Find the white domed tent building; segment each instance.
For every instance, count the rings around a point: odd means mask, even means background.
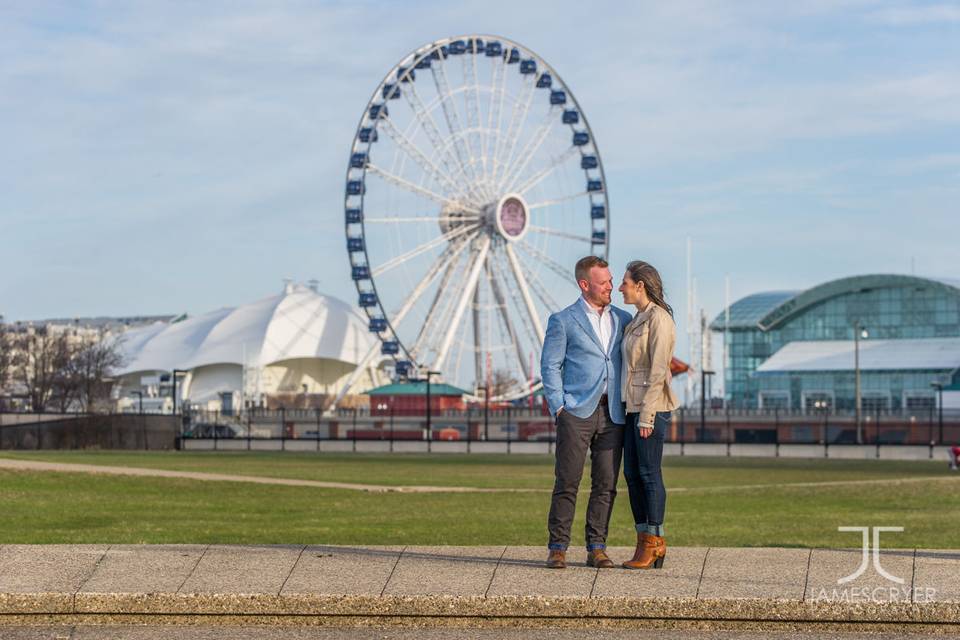
[[[118,380],[118,394],[122,399],[139,390],[146,397],[163,395],[175,370],[181,373],[176,386],[177,405],[209,410],[232,411],[246,405],[269,406],[272,400],[289,401],[291,396],[298,398],[300,406],[327,406],[343,387],[368,353],[379,346],[377,338],[368,331],[366,320],[346,302],[317,292],[313,287],[286,284],[283,293],[234,308],[225,308],[172,323],[159,322],[125,332],[121,343],[125,362]],[[351,390],[358,394],[387,380],[373,367],[359,375]]]

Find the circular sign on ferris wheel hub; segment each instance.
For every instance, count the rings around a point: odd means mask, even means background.
[[[502,197],[496,205],[496,225],[499,232],[504,238],[510,241],[518,241],[526,234],[529,224],[527,204],[523,197],[519,194],[513,193]]]

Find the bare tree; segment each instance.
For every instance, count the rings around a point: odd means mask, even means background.
[[[63,372],[70,358],[70,346],[68,336],[65,332],[52,330],[46,326],[16,333],[13,342],[13,377],[26,391],[32,410],[40,412],[44,411],[55,395],[60,395]]]
[[[11,376],[13,355],[13,343],[12,339],[13,335],[0,316],[0,396],[7,387]],[[3,401],[1,396],[0,399],[0,409],[3,409]]]
[[[494,397],[498,396],[507,392],[517,384],[517,380],[506,370],[502,370],[498,369],[493,371],[491,375],[490,386],[490,395]]]
[[[119,338],[102,333],[96,341],[85,343],[74,350],[67,365],[66,376],[71,382],[70,387],[72,395],[71,400],[76,400],[82,411],[91,412],[109,401],[112,382],[109,378],[124,364]]]
[[[119,339],[103,334],[94,340],[73,336],[67,331],[44,326],[13,334],[12,347],[11,377],[25,389],[33,411],[43,411],[52,407],[61,412],[68,412],[72,407],[89,413],[109,399],[112,382],[108,379],[123,363]]]

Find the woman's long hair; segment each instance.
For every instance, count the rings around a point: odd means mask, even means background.
[[[634,282],[643,282],[645,288],[648,296],[652,301],[673,316],[673,309],[665,300],[661,276],[655,267],[643,261],[636,260],[628,263],[626,270]]]

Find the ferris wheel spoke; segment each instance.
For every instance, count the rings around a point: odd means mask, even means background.
[[[479,225],[465,226],[459,227],[422,244],[407,252],[391,259],[379,266],[371,270],[372,277],[377,277],[425,252],[450,241],[460,236],[477,229]]]
[[[521,176],[548,137],[551,130],[558,119],[551,109],[518,155],[516,160],[520,166],[510,165],[502,181],[505,193],[511,191],[519,180]]]
[[[437,259],[430,267],[424,277],[405,300],[403,304],[391,317],[391,325],[396,329],[441,272],[449,268],[453,261],[457,259],[469,242],[469,238],[457,243],[452,243]]]
[[[552,312],[560,309],[560,306],[549,292],[546,286],[535,271],[529,268],[521,261],[521,266],[524,267],[524,272],[533,291],[545,308],[550,312]]]
[[[363,218],[364,223],[431,223],[435,224],[439,222],[459,222],[479,220],[479,216],[471,215],[467,216],[427,216],[405,217],[391,217]]]
[[[475,288],[472,310],[473,324],[474,377],[475,376],[474,392],[476,393],[479,383],[482,378],[482,363],[481,350],[483,330],[481,324],[482,309],[481,304],[481,286]],[[484,262],[483,270],[486,275],[489,271],[489,253],[487,258]]]
[[[526,121],[535,91],[536,84],[539,74],[531,78],[524,87],[525,93],[523,97],[515,103],[511,116],[510,125],[502,150],[503,154],[498,160],[498,169],[504,171],[511,163],[518,139],[520,126]],[[499,171],[494,178],[501,182],[503,175]]]
[[[397,128],[389,118],[383,118],[381,123],[387,135],[391,137],[397,145],[401,149],[428,173],[451,194],[461,194],[463,190],[452,177],[438,167]]]
[[[507,331],[507,336],[520,364],[520,369],[528,379],[530,373],[527,367],[527,362],[520,344],[514,324],[508,312],[508,308],[506,300],[498,278],[491,271],[490,276],[490,286],[493,292],[496,302],[496,306],[501,319]]]
[[[581,241],[590,244],[593,242],[591,237],[560,231],[545,227],[534,225],[529,225],[527,230],[534,232]]]
[[[468,344],[467,335],[467,322],[462,322],[459,334],[455,341],[456,345],[456,356],[453,360],[453,368],[452,366],[453,375],[447,378],[456,378],[461,369],[462,360]]]
[[[487,129],[482,138],[483,144],[482,156],[484,163],[484,176],[492,176],[494,165],[493,158],[488,155],[493,153],[494,149],[490,148],[494,138],[499,138],[501,125],[500,116],[502,110],[503,96],[505,89],[506,65],[501,58],[494,58],[493,78],[491,82],[491,91],[487,114]],[[497,129],[493,129],[495,122]]]
[[[469,157],[461,138],[461,127],[454,97],[450,89],[443,63],[431,65],[431,71],[440,100],[441,107],[449,132],[452,137],[455,152],[464,171],[473,181],[477,177],[469,161]]]
[[[524,361],[523,354],[524,335],[531,345],[538,343],[536,331],[531,323],[528,315],[522,306],[523,304],[516,294],[517,286],[512,274],[508,274],[509,268],[506,264],[501,264],[499,268],[499,276],[503,284],[502,288],[514,294],[508,300],[507,308],[517,319],[515,324],[519,324],[522,328],[522,332],[518,329],[516,334],[517,342],[517,351],[520,363]],[[506,262],[505,258],[502,262]]]
[[[542,181],[560,166],[561,166],[571,158],[579,153],[577,147],[572,147],[554,159],[549,165],[545,167],[533,176],[525,183],[516,189],[516,193],[524,194]]]
[[[410,350],[411,355],[417,359],[421,359],[427,338],[434,335],[434,327],[442,315],[441,311],[442,303],[450,297],[445,295],[449,283],[459,264],[462,251],[476,236],[471,236],[462,243],[461,250],[452,255],[450,261],[443,267],[442,276],[413,346]]]
[[[532,298],[530,292],[530,288],[525,277],[519,261],[511,245],[509,243],[505,245],[505,250],[511,270],[519,288],[527,312],[540,344],[542,344],[544,336],[544,331]]]
[[[474,289],[477,285],[480,273],[491,243],[489,236],[483,236],[481,240],[477,255],[473,259],[462,294],[454,310],[450,325],[442,342],[434,364],[435,369],[442,371],[457,328],[461,321],[467,305],[472,297]]]
[[[480,161],[480,165],[475,173],[480,180],[486,182],[485,170],[482,155],[478,148],[480,131],[479,116],[479,82],[475,55],[463,55],[462,59],[464,64],[464,77],[465,81],[472,77],[473,84],[464,88],[464,97],[467,125],[467,133],[473,133],[466,138],[466,145],[470,153],[470,160],[472,169]]]
[[[533,258],[541,262],[557,274],[570,282],[576,282],[575,276],[569,269],[558,263],[548,255],[523,240],[515,243]]]
[[[397,186],[441,204],[448,205],[467,212],[479,215],[480,211],[464,203],[454,199],[449,198],[430,190],[415,184],[405,179],[395,175],[373,164],[368,164],[367,171],[375,174]]]
[[[528,210],[533,210],[552,206],[577,199],[589,195],[588,191],[581,192],[553,199],[542,201],[528,205]]]
[[[462,179],[462,184],[467,187],[469,193],[471,182],[466,173],[466,169],[456,155],[445,150],[444,138],[439,129],[430,111],[424,104],[413,84],[409,83],[409,87],[402,90],[402,94],[416,117],[420,126],[425,133],[434,150],[440,157],[442,162],[447,168],[447,173],[452,175],[451,164]]]

